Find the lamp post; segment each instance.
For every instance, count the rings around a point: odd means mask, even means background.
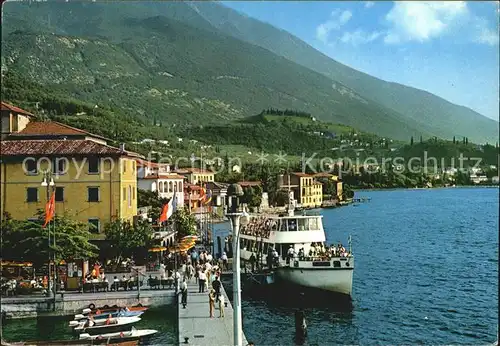
[[[228,195],[230,203],[228,211],[230,211],[225,215],[231,218],[232,225],[233,241],[232,245],[233,251],[233,326],[234,346],[242,346],[243,339],[241,306],[241,286],[240,271],[241,273],[240,262],[239,235],[240,219],[246,213],[239,211],[239,198],[243,196],[243,190],[241,186],[237,184],[231,184],[228,189]]]
[[[50,297],[53,293],[54,305],[55,310],[56,292],[56,271],[55,256],[55,252],[51,253],[50,248],[51,244],[50,229],[50,222],[47,227],[48,233],[49,259],[48,266],[48,285],[47,296]],[[53,192],[55,188],[55,184],[51,170],[44,172],[44,177],[41,186],[46,186],[46,191],[47,203],[49,203],[51,189]],[[54,263],[54,278],[55,279],[51,280],[51,265],[50,263],[52,259]],[[55,230],[55,226],[53,223],[53,232],[52,243],[55,248],[56,243]],[[52,292],[51,289],[51,282],[52,284]]]

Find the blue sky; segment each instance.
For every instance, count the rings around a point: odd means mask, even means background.
[[[469,107],[486,116],[499,120],[499,48],[498,29],[499,11],[497,2],[462,2],[458,1],[440,2],[376,2],[365,1],[311,2],[307,1],[295,2],[240,1],[223,3],[227,6],[292,33],[315,48],[342,63],[382,79],[411,86],[428,91],[455,103]]]

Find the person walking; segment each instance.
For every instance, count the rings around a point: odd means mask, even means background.
[[[184,278],[182,283],[181,284],[181,303],[183,306],[183,308],[186,308],[187,303],[188,287],[187,285],[186,278]]]
[[[199,293],[204,293],[205,291],[206,274],[205,273],[203,270],[200,270],[198,277],[199,287]]]
[[[222,256],[221,256],[223,267],[222,265],[222,270],[227,271],[228,269],[228,258],[226,252],[223,252]]]
[[[215,299],[215,293],[213,289],[211,289],[209,295],[209,306],[210,318],[212,318],[214,317]]]
[[[221,287],[221,283],[216,275],[212,283],[212,287],[215,292],[216,302],[219,302],[220,292]]]

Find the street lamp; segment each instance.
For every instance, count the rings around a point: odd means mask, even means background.
[[[55,255],[55,251],[51,257],[50,247],[51,243],[50,230],[50,223],[47,228],[48,232],[49,259],[48,266],[48,285],[47,296],[51,297],[52,293],[53,293],[54,305],[55,310],[56,290],[56,272]],[[46,193],[47,203],[49,203],[50,197],[50,192],[55,189],[55,183],[51,171],[45,171],[44,174],[43,181],[41,182],[41,186],[46,187]],[[52,284],[52,288],[53,292],[52,292],[51,287],[51,259],[53,259],[54,265],[54,279]],[[53,232],[54,232],[52,240],[54,247],[56,246],[55,229],[55,225],[53,225]]]
[[[243,188],[238,184],[233,184],[229,186],[227,194],[228,194],[230,204],[228,212],[226,215],[231,218],[232,224],[233,242],[232,246],[233,250],[233,324],[234,346],[242,346],[243,338],[242,324],[241,307],[241,300],[240,257],[239,238],[240,218],[246,215],[246,213],[240,211],[239,204],[239,198],[243,196]]]

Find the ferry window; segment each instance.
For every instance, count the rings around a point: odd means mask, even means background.
[[[244,247],[244,240],[246,239],[240,238],[240,249],[243,249]]]
[[[278,221],[276,220],[271,220],[271,231],[277,231],[279,230],[278,225]]]
[[[288,230],[291,231],[297,231],[297,220],[295,219],[288,219]]]
[[[337,267],[341,267],[341,265],[340,261],[334,261],[333,263],[335,268],[336,267],[337,269]]]
[[[287,230],[287,225],[285,221],[286,220],[281,220],[280,223],[280,231],[282,232],[286,232]]]
[[[316,218],[312,218],[310,219],[309,220],[309,224],[310,230],[319,230],[318,219]]]
[[[268,245],[269,247],[268,243],[264,243],[263,246],[263,251],[261,251],[265,254],[269,253],[268,252]]]
[[[309,230],[308,225],[308,219],[306,218],[300,218],[302,219],[298,219],[299,231],[307,231]]]

